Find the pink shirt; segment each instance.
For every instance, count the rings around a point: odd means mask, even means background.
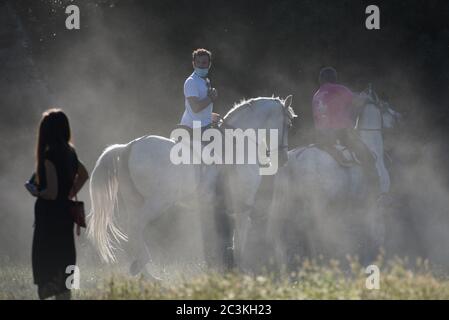
[[[312,101],[314,122],[317,129],[334,129],[349,128],[354,126],[353,119],[354,115],[354,111],[352,107],[353,94],[349,89],[342,85],[330,83],[326,83],[320,87],[318,91],[315,94]]]

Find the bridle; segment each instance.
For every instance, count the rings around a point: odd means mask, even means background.
[[[286,130],[285,130],[287,126],[288,126],[287,130],[292,127],[292,121],[293,117],[291,114],[284,105],[281,105],[281,107],[283,115],[283,121],[281,131],[281,144],[282,145],[278,146],[277,150],[283,150],[281,151],[287,150],[288,152],[288,143],[286,146],[284,143],[284,137]],[[267,153],[268,157],[271,153],[271,150],[270,150],[267,145]]]

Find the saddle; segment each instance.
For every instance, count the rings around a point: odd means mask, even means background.
[[[328,153],[330,156],[334,158],[339,165],[343,167],[352,167],[352,166],[361,164],[354,154],[349,148],[338,143],[335,144],[331,146],[325,145],[315,145],[315,146],[324,151]]]

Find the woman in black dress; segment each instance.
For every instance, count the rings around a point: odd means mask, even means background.
[[[83,164],[79,161],[75,150],[71,142],[71,133],[68,118],[60,109],[50,109],[44,113],[39,126],[39,132],[36,151],[36,172],[27,187],[31,194],[37,197],[35,204],[35,220],[32,250],[32,262],[34,283],[38,286],[39,299],[43,299],[53,296],[57,299],[70,299],[71,293],[66,283],[67,277],[71,275],[72,269],[67,269],[67,267],[76,265],[76,255],[74,237],[74,223],[69,211],[69,200],[75,196],[88,179],[88,174]]]

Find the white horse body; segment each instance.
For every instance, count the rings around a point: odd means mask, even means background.
[[[330,254],[341,258],[350,253],[359,252],[364,245],[361,240],[361,236],[368,238],[369,246],[374,247],[381,245],[385,233],[382,217],[376,208],[375,201],[379,192],[369,186],[361,166],[343,167],[325,151],[313,146],[289,150],[287,166],[281,168],[275,180],[274,193],[269,219],[269,232],[275,248],[276,262],[280,265],[288,264],[292,256],[291,250],[300,255]],[[361,139],[376,157],[376,168],[380,176],[380,192],[388,193],[390,186],[390,179],[384,163],[382,127],[393,127],[396,113],[389,108],[383,114],[375,104],[367,104],[362,111],[358,120],[358,127]]]
[[[153,135],[139,138],[125,145],[114,145],[107,148],[99,158],[93,171],[90,184],[90,191],[92,206],[88,229],[88,234],[99,250],[101,257],[106,261],[114,260],[114,242],[128,240],[128,251],[135,260],[131,266],[131,273],[135,274],[141,271],[151,259],[145,239],[145,228],[173,205],[182,202],[200,205],[213,206],[215,184],[220,170],[229,170],[229,166],[211,165],[174,165],[170,160],[170,150],[176,144],[173,140]],[[286,102],[276,98],[260,98],[247,101],[232,109],[225,117],[226,123],[236,128],[268,129],[273,128],[283,131]],[[234,187],[233,202],[238,209],[240,203],[251,207],[260,182],[259,169],[258,165],[247,164],[234,166],[236,170],[229,177]],[[128,212],[128,236],[119,229],[114,213],[117,209],[119,194]],[[280,138],[280,144],[288,142],[285,134]],[[199,170],[202,170],[200,187],[198,184]],[[287,106],[288,113],[294,116],[292,109]]]
[[[170,160],[170,150],[176,144],[173,140],[158,136],[151,135],[141,139],[133,145],[130,154],[128,163],[130,176],[138,192],[146,198],[166,199],[168,194],[172,204],[176,201],[182,201],[187,198],[191,199],[197,190],[196,174],[197,166],[189,165],[174,165]],[[156,216],[148,216],[150,220],[158,218]]]

